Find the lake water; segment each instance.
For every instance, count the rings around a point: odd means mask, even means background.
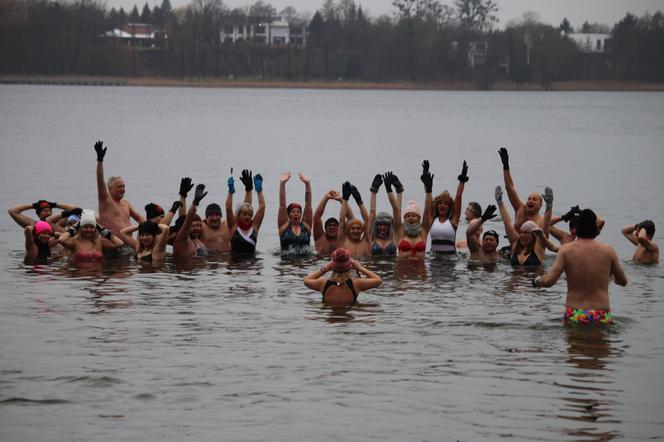
[[[337,91],[310,90],[0,86],[0,203],[5,207],[46,199],[96,208],[94,141],[102,139],[109,147],[105,163],[107,176],[122,175],[127,183],[127,197],[138,209],[151,200],[169,208],[183,175],[209,187],[204,204],[224,201],[230,167],[263,173],[268,206],[255,261],[232,263],[222,257],[178,267],[169,261],[164,269],[142,268],[132,262],[107,264],[100,272],[81,273],[62,260],[47,266],[24,265],[22,232],[7,215],[0,222],[0,439],[10,441],[258,440],[643,440],[664,437],[664,273],[661,266],[639,267],[629,263],[634,248],[620,235],[621,226],[651,217],[660,228],[655,239],[663,245],[664,94],[620,93]],[[366,201],[373,174],[393,169],[406,185],[405,198],[423,202],[420,162],[429,158],[435,175],[434,192],[454,189],[463,159],[471,166],[463,202],[492,203],[494,185],[503,183],[497,148],[509,146],[514,179],[522,196],[550,185],[555,191],[554,211],[559,214],[575,204],[593,208],[608,220],[600,239],[616,247],[629,279],[628,287],[610,287],[616,324],[608,330],[566,329],[560,323],[566,290],[564,278],[550,289],[533,290],[528,283],[535,274],[501,263],[485,266],[470,262],[464,254],[452,260],[429,260],[417,269],[388,260],[366,260],[384,280],[382,287],[360,295],[361,305],[342,310],[327,309],[300,281],[323,262],[315,258],[289,259],[277,255],[276,216],[279,174],[302,171],[312,177],[314,201],[347,179],[359,186]],[[294,178],[287,185],[289,201],[303,199],[304,186]],[[379,194],[379,211],[389,206],[383,192]],[[337,215],[338,206],[330,203],[325,216]],[[504,231],[497,220],[490,227]]]

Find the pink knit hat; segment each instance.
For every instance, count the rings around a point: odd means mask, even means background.
[[[521,225],[520,230],[520,231],[525,232],[532,232],[537,230],[541,230],[541,229],[534,221],[528,220]]]
[[[408,200],[408,205],[403,212],[404,216],[410,213],[413,213],[417,215],[421,218],[421,210],[417,204],[415,200]]]
[[[38,235],[44,232],[48,232],[52,233],[53,231],[52,227],[51,226],[48,222],[43,221],[39,221],[35,223],[34,229],[35,235]]]
[[[349,250],[342,248],[337,248],[332,254],[332,267],[334,271],[339,272],[344,272],[352,268],[351,254]]]

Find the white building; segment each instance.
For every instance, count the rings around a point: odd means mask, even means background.
[[[606,52],[607,48],[606,46],[607,42],[610,38],[610,34],[592,33],[573,33],[565,35],[574,41],[581,52],[590,53],[601,53]]]
[[[273,45],[286,45],[291,44],[304,46],[306,43],[306,32],[305,25],[292,25],[280,18],[270,23],[248,24],[233,25],[225,26],[220,33],[220,38],[223,43],[249,42],[262,43]]]

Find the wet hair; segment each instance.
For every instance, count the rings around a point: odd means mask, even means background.
[[[645,229],[647,236],[652,237],[654,236],[655,232],[656,231],[654,222],[650,220],[645,220],[638,224],[639,229],[641,228]]]
[[[442,203],[448,204],[448,212],[445,216],[450,217],[453,212],[454,208],[454,202],[451,196],[448,191],[444,191],[444,192],[438,195],[434,198],[433,205],[434,215],[437,217],[441,215],[438,210],[438,206]]]
[[[324,226],[325,230],[327,228],[329,224],[335,224],[339,225],[339,221],[334,217],[330,217],[325,221]]]
[[[480,204],[476,202],[469,202],[468,205],[470,209],[474,216],[479,217],[482,215],[482,209]]]
[[[595,238],[599,233],[596,223],[597,221],[597,216],[592,210],[588,209],[583,209],[580,213],[578,217],[576,228],[576,233],[577,237],[589,239],[590,238]]]

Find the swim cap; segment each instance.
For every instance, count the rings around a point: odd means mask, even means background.
[[[145,206],[146,216],[147,219],[151,219],[165,214],[164,209],[160,206],[154,203],[150,203]]]
[[[483,234],[482,238],[486,237],[487,235],[492,236],[495,238],[497,243],[499,243],[499,237],[498,233],[494,230],[488,230]]]
[[[211,214],[217,214],[222,217],[222,211],[220,206],[216,203],[211,203],[206,207],[205,214],[206,217],[210,215]]]
[[[290,203],[287,207],[287,212],[289,215],[291,211],[295,208],[301,209],[299,210],[302,211],[302,208],[300,204],[296,203]]]
[[[38,235],[44,232],[48,232],[52,233],[53,231],[52,227],[51,226],[48,222],[43,221],[39,221],[35,223],[34,229],[35,235]]]
[[[79,222],[80,221],[80,217],[76,215],[70,215],[67,219],[67,224],[74,224]]]
[[[138,235],[147,234],[154,236],[155,236],[160,233],[160,231],[158,225],[150,221],[147,221],[140,224],[139,223],[138,230]]]
[[[339,222],[336,218],[332,217],[331,217],[327,219],[324,224],[324,228],[327,228],[329,224],[333,224],[333,223],[338,225],[339,223]]]
[[[80,226],[91,225],[96,226],[96,221],[95,214],[94,210],[88,209],[84,209],[82,212],[80,220]]]
[[[595,238],[599,233],[596,223],[597,219],[596,214],[592,210],[588,209],[583,209],[579,214],[576,226],[576,233],[577,237],[582,238]]]
[[[528,220],[521,225],[520,230],[522,232],[532,232],[536,230],[541,230],[541,229],[534,221]]]
[[[416,202],[417,201],[411,200],[409,202],[408,200],[408,205],[405,209],[403,213],[404,216],[410,213],[413,213],[417,215],[421,218],[421,211],[419,207]]]
[[[344,272],[350,270],[352,267],[351,255],[349,250],[342,248],[337,248],[332,254],[332,269],[337,272]]]

